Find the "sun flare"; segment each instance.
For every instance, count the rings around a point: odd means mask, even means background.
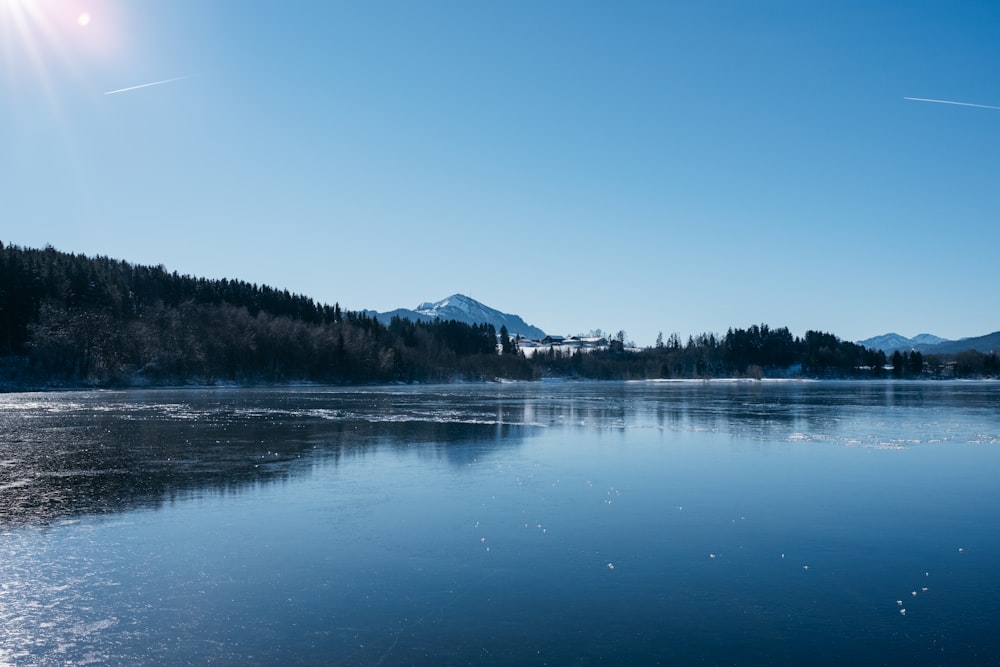
[[[109,5],[92,6],[93,0],[0,0],[0,75],[5,75],[6,80],[41,86],[54,93],[66,75],[81,80],[86,78],[95,66],[113,61],[122,51],[121,31],[115,27],[119,22],[116,16],[109,15]]]

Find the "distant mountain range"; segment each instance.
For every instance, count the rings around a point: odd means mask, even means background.
[[[1000,351],[1000,331],[977,337],[964,338],[959,340],[949,340],[930,334],[919,334],[911,339],[896,333],[889,333],[856,342],[867,348],[881,350],[889,354],[896,351],[918,351],[924,354],[953,354],[971,349],[985,354],[991,352]]]
[[[888,333],[859,341],[857,343],[867,348],[879,350],[889,353],[897,350],[902,351],[910,351],[921,345],[933,345],[948,342],[948,339],[925,333],[909,338],[896,333]]]
[[[388,324],[392,317],[397,316],[415,321],[454,320],[468,324],[492,324],[498,332],[504,325],[512,337],[517,335],[534,340],[540,340],[546,336],[545,332],[538,328],[528,324],[519,316],[498,311],[462,294],[454,294],[440,301],[423,303],[411,310],[402,308],[387,312],[365,311],[368,316],[373,317],[383,324]]]

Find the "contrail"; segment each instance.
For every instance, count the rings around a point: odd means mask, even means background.
[[[970,103],[964,102],[944,100],[923,98],[905,97],[902,99],[913,101],[928,102],[963,106],[989,109],[1000,110],[1000,106],[994,106]]]
[[[178,77],[165,80],[147,83],[106,92],[103,95],[111,95],[148,87],[155,86],[187,79],[194,77],[196,75],[185,75],[187,76]]]

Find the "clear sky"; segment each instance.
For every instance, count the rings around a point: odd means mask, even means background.
[[[0,241],[105,256],[211,278],[236,278],[282,288],[354,310],[408,307],[461,292],[555,334],[624,329],[638,344],[650,345],[659,331],[687,335],[761,323],[789,327],[796,336],[816,328],[852,341],[889,331],[963,337],[1000,330],[1000,109],[906,100],[911,97],[1000,106],[1000,3],[992,1],[590,2],[586,1],[268,2],[261,0],[0,0]]]

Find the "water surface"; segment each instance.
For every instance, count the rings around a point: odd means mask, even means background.
[[[992,383],[554,383],[360,389],[233,389],[0,395],[0,664],[716,664],[991,664],[1000,662],[1000,642],[993,631],[1000,612],[1000,485],[1000,385]]]

